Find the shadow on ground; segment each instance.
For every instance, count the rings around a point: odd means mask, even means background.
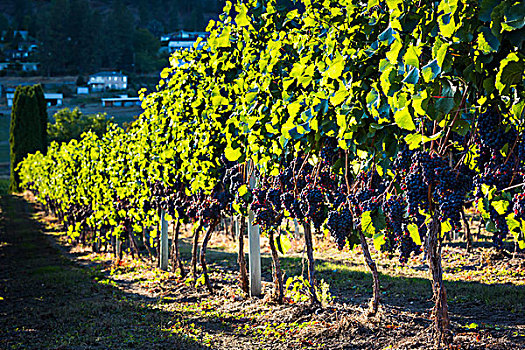
[[[32,218],[29,205],[21,197],[3,196],[0,201],[2,212],[0,231],[0,312],[0,348],[13,349],[22,348],[47,349],[146,349],[259,348],[261,341],[248,336],[238,340],[237,327],[246,321],[242,318],[196,319],[192,324],[192,337],[183,332],[188,329],[185,318],[189,315],[174,309],[160,307],[161,303],[170,303],[168,299],[129,292],[132,282],[120,281],[118,285],[101,272],[101,263],[94,262],[82,267],[66,258],[52,240],[57,238],[43,233],[44,227]],[[525,286],[503,285],[489,285],[473,282],[446,282],[452,319],[458,332],[465,330],[461,326],[473,323],[488,325],[495,336],[508,339],[524,346],[525,324]],[[430,325],[429,311],[432,306],[430,281],[423,278],[397,277],[381,274],[383,306],[387,313],[405,313],[420,330]],[[369,273],[355,270],[361,263],[353,261],[338,262],[318,259],[316,269],[317,277],[328,283],[338,305],[348,305],[353,310],[365,308],[371,293],[372,278]],[[369,339],[360,345],[349,343],[356,334],[348,334],[349,338],[342,338],[341,343],[353,349],[376,349],[396,341],[389,323],[387,329],[369,328],[357,325],[361,336]],[[207,255],[212,271],[223,271],[235,275],[237,254],[211,249]],[[283,257],[281,261],[287,277],[300,275],[304,268],[301,257]],[[197,304],[208,297],[205,292],[177,295],[177,303]],[[294,321],[320,312],[297,305],[288,305]],[[263,280],[271,282],[271,259],[263,255],[262,264]],[[185,265],[189,264],[191,246],[187,240],[181,243],[181,252]],[[226,285],[236,283],[220,281],[216,278],[211,281],[221,294]],[[254,299],[243,302],[241,308],[246,308],[263,303]],[[286,343],[266,344],[265,348],[286,348]],[[80,257],[80,253],[65,252],[73,259]],[[223,343],[213,342],[214,337],[224,339]],[[335,308],[328,308],[324,313],[334,313]],[[409,330],[401,335],[415,333]],[[378,343],[370,342],[375,336]]]

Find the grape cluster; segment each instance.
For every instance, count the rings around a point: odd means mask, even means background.
[[[347,207],[343,207],[340,211],[333,210],[328,213],[328,217],[326,225],[330,233],[335,240],[339,250],[343,249],[346,242],[347,235],[352,232],[353,228],[353,219],[352,215],[350,211]]]
[[[421,247],[417,245],[416,244],[413,240],[408,231],[404,233],[398,239],[398,243],[399,247],[400,255],[399,261],[402,263],[407,263],[408,259],[412,253],[417,254],[421,253]]]
[[[482,184],[493,186],[500,190],[510,186],[515,178],[518,165],[515,161],[513,157],[509,158],[507,161],[500,155],[496,154],[491,157],[489,162],[485,164],[484,170],[476,179],[476,186],[478,189],[478,197],[480,193],[480,189]]]
[[[424,210],[428,209],[428,185],[426,185],[421,174],[414,169],[413,168],[406,178],[406,183],[403,187],[406,191],[406,195],[408,203],[409,213],[412,215],[418,213],[418,208],[424,209]]]
[[[344,202],[345,204],[347,198],[345,194],[345,190],[344,189],[339,187],[340,188],[335,188],[334,190],[325,192],[325,200],[328,204],[332,210],[338,210],[338,209]]]
[[[237,194],[239,188],[245,183],[243,175],[242,170],[241,164],[238,164],[231,167],[226,170],[224,175],[223,182],[226,189],[234,196]]]
[[[512,144],[515,142],[517,135],[515,129],[510,126],[506,126],[501,123],[499,113],[495,108],[489,107],[486,112],[482,113],[478,116],[478,127],[479,143],[484,146],[485,146],[494,151],[499,151],[507,144]]]
[[[406,204],[401,196],[393,196],[385,201],[382,206],[382,209],[385,216],[387,226],[387,230],[385,234],[385,242],[384,249],[388,251],[392,251],[395,249],[398,238],[402,236],[404,232],[405,224],[405,220]]]
[[[525,220],[525,193],[520,193],[515,195],[513,199],[513,211],[515,215],[515,219],[518,220]]]
[[[339,149],[337,141],[335,138],[330,137],[326,139],[320,151],[319,155],[323,163],[327,165],[332,166],[338,158],[339,154]]]
[[[521,163],[525,162],[525,140],[521,139],[517,142],[515,149],[515,153],[518,159]]]
[[[459,229],[461,226],[461,214],[467,195],[471,190],[473,186],[472,172],[466,171],[470,169],[463,167],[456,169],[451,168],[447,160],[436,155],[425,152],[416,152],[413,156],[413,163],[407,176],[405,185],[409,211],[410,215],[418,213],[418,209],[428,210],[431,204],[430,200],[434,201],[440,220],[445,221],[449,219],[454,229]]]
[[[279,215],[273,208],[271,202],[267,200],[268,195],[269,191],[265,185],[253,191],[254,197],[251,206],[252,211],[254,212],[255,220],[254,222],[259,225],[264,229],[268,229],[279,224],[282,217],[282,215]]]
[[[304,217],[300,207],[300,203],[296,198],[293,192],[293,191],[282,193],[280,199],[281,199],[282,207],[287,210],[290,215],[290,217],[295,219],[302,220]]]
[[[267,193],[265,198],[268,203],[272,205],[275,211],[279,211],[281,208],[281,192],[279,188],[271,188]]]
[[[412,157],[414,153],[415,152],[411,150],[406,146],[405,146],[399,150],[393,162],[392,167],[394,170],[400,173],[405,174],[408,172],[411,166],[412,162]]]
[[[500,215],[491,205],[489,211],[490,218],[494,223],[497,230],[493,235],[493,239],[494,245],[500,249],[503,247],[503,240],[508,236],[509,232],[508,225],[506,219],[506,213]]]
[[[304,216],[311,219],[316,229],[319,229],[326,218],[323,192],[322,192],[320,187],[311,184],[304,188],[301,192],[300,196],[301,202],[301,210]]]

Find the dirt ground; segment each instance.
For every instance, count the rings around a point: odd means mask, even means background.
[[[271,290],[271,263],[265,247],[262,260],[263,298],[247,298],[238,287],[235,243],[227,234],[216,234],[207,255],[215,294],[210,295],[200,283],[196,289],[178,273],[158,271],[152,262],[133,260],[127,257],[116,266],[111,253],[93,253],[91,249],[71,245],[60,233],[62,229],[53,218],[46,217],[19,197],[3,197],[0,201],[2,211],[0,228],[0,349],[251,349],[433,349],[430,315],[432,304],[428,269],[420,257],[413,258],[404,266],[373,250],[380,271],[382,302],[379,314],[367,318],[367,304],[371,294],[372,281],[359,250],[339,252],[330,241],[319,236],[316,245],[316,274],[322,288],[323,307],[311,309],[305,301],[306,291],[300,283],[289,283],[285,305],[276,305],[264,298]],[[473,254],[466,254],[461,246],[452,243],[444,248],[445,275],[454,339],[450,349],[525,349],[525,264],[524,260],[500,257],[491,249],[478,244]],[[292,248],[281,260],[285,273],[285,281],[301,274],[303,268],[301,239],[292,239]],[[185,266],[189,265],[191,237],[186,233],[182,240],[181,251]]]

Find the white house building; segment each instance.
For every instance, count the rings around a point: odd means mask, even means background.
[[[53,106],[62,106],[63,102],[63,94],[61,93],[44,93],[44,97],[48,107]],[[13,107],[14,93],[8,93],[6,94],[7,100],[7,106],[9,107]]]
[[[86,87],[80,86],[82,87],[77,87],[77,95],[88,95],[89,93],[89,89],[90,88]]]
[[[95,92],[109,90],[126,90],[128,85],[127,76],[119,72],[111,71],[106,72],[101,72],[94,74],[89,77],[88,84],[91,90]]]
[[[193,32],[179,31],[181,32],[172,33],[161,36],[161,45],[168,48],[169,52],[172,53],[178,50],[188,50],[192,48],[196,43],[198,38],[206,39],[209,33],[203,32]],[[200,49],[204,46],[205,40],[202,40],[198,45],[197,49]]]
[[[129,97],[126,95],[121,95],[121,96],[113,98],[102,98],[101,100],[103,108],[104,107],[122,107],[141,106],[141,102],[139,97]]]

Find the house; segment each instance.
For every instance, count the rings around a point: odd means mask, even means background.
[[[33,62],[21,62],[22,71],[27,71],[25,72],[34,71],[38,71],[38,69],[39,63]]]
[[[121,96],[114,98],[103,98],[101,99],[103,108],[104,107],[122,107],[141,106],[141,102],[139,97],[129,97],[126,95],[121,95]]]
[[[84,87],[81,86],[77,87],[77,95],[85,95],[89,94],[89,89],[88,87]]]
[[[47,103],[47,107],[54,106],[61,106],[63,103],[63,94],[61,93],[44,93],[44,97]],[[12,107],[14,98],[14,93],[8,93],[6,94],[7,100],[7,105],[8,107]]]
[[[29,37],[29,32],[24,30],[16,30],[12,32],[13,37],[18,35],[22,40],[27,41]],[[1,40],[4,41],[8,33],[8,31],[7,30],[3,30],[0,34],[1,36]]]
[[[169,52],[171,53],[178,50],[188,50],[194,47],[197,42],[198,37],[199,38],[205,39],[209,36],[207,32],[191,32],[182,31],[174,33],[168,34],[161,36],[161,46],[167,47]],[[204,46],[205,40],[202,40],[198,45],[198,49],[200,49]]]
[[[44,96],[48,106],[61,106],[63,103],[63,94],[61,93],[44,93]]]
[[[90,76],[88,82],[88,86],[90,87],[91,91],[96,92],[108,90],[123,90],[127,89],[127,76],[119,72],[111,71],[106,72],[101,72],[94,74]]]

